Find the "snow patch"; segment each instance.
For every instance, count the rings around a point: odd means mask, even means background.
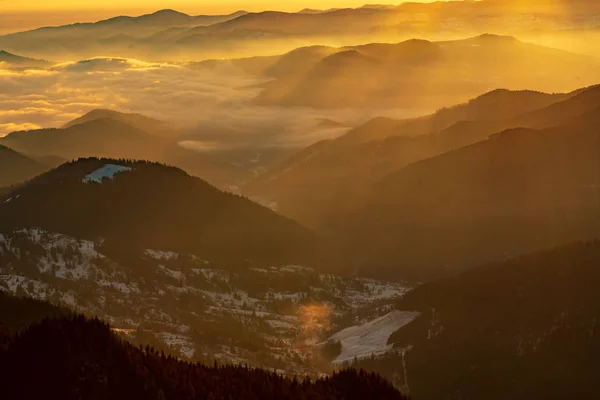
[[[100,168],[89,174],[83,178],[83,183],[89,183],[93,182],[98,183],[102,183],[103,179],[114,179],[114,176],[120,173],[127,172],[132,170],[132,168],[113,164],[107,164],[101,168]]]
[[[181,282],[185,281],[185,275],[180,271],[169,269],[162,265],[158,265],[158,269],[160,270],[166,275],[176,280]]]
[[[156,250],[148,249],[144,252],[145,256],[155,260],[168,261],[177,260],[179,256],[179,254],[174,252],[166,251],[162,251]]]
[[[167,346],[172,347],[176,349],[185,357],[189,359],[193,358],[195,354],[195,346],[189,337],[182,335],[164,332],[160,334],[162,340]]]
[[[385,353],[393,349],[393,345],[388,345],[387,342],[392,333],[411,322],[420,314],[416,312],[407,312],[396,310],[388,314],[361,325],[352,326],[341,331],[330,337],[327,341],[340,341],[342,345],[342,353],[332,362],[335,364],[353,360],[355,357],[359,359],[371,356]]]

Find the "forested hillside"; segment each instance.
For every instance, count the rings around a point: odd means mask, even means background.
[[[597,130],[598,114],[589,112],[571,120],[568,124],[542,130],[526,129],[513,129],[494,134],[488,139],[469,146],[409,165],[387,176],[369,194],[370,200],[350,213],[341,232],[349,232],[353,237],[347,245],[348,252],[357,249],[355,259],[372,274],[377,267],[382,273],[398,276],[412,275],[425,279],[530,252],[553,247],[578,240],[590,240],[600,235],[600,137]]]
[[[199,178],[195,178],[178,169],[158,164],[93,158],[69,163],[36,178],[5,196],[0,206],[0,229],[7,231],[35,227],[91,240],[102,239],[104,247],[117,254],[142,254],[145,249],[169,250],[184,253],[200,254],[208,259],[225,259],[286,262],[291,263],[315,260],[316,241],[312,233],[296,223],[242,197],[220,191]]]
[[[147,347],[135,347],[117,338],[110,330],[108,325],[98,320],[87,320],[82,316],[47,319],[25,330],[11,340],[3,350],[0,346],[0,372],[4,383],[0,391],[3,397],[17,400],[43,398],[80,399],[229,399],[332,399],[356,400],[368,398],[381,399],[406,399],[387,382],[375,374],[350,370],[343,371],[317,381],[285,378],[272,372],[239,366],[211,367],[183,362]]]
[[[533,399],[595,398],[597,391],[597,372],[600,368],[600,336],[598,332],[598,318],[600,307],[597,288],[600,283],[600,241],[570,245],[471,270],[452,278],[426,284],[407,294],[397,305],[401,310],[417,310],[422,314],[414,321],[392,335],[389,340],[397,349],[406,349],[406,356],[394,355],[359,362],[357,366],[378,371],[389,378],[395,378],[398,386],[409,386],[411,396],[417,399]]]

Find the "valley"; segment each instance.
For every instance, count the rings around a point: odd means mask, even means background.
[[[332,371],[329,361],[322,355],[319,344],[329,339],[342,342],[342,354],[335,361],[342,362],[355,357],[361,358],[386,350],[387,337],[396,329],[414,318],[414,314],[392,311],[395,302],[411,288],[408,284],[397,283],[319,273],[310,268],[298,266],[271,266],[262,264],[220,265],[191,254],[183,254],[147,249],[138,258],[125,265],[102,254],[102,244],[37,229],[29,229],[0,235],[0,287],[6,292],[48,301],[90,315],[96,315],[110,323],[114,331],[137,343],[149,344],[188,360],[255,366],[275,370],[290,375],[307,373],[315,376]],[[375,345],[368,337],[363,344],[357,336],[345,338],[347,330],[372,331],[375,335],[379,330],[378,318],[394,319],[390,332]]]

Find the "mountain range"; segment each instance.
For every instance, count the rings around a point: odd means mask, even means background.
[[[57,56],[79,52],[96,55],[103,49],[111,49],[124,51],[135,42],[171,29],[187,29],[194,27],[210,25],[234,19],[245,14],[244,10],[227,15],[208,15],[192,16],[170,9],[166,9],[137,17],[120,16],[92,23],[77,23],[69,25],[50,27],[44,27],[28,31],[10,34],[0,37],[0,42],[10,49],[17,49],[32,53],[48,55],[53,60]],[[81,57],[86,55],[80,53]]]
[[[594,238],[599,212],[598,186],[600,179],[598,136],[594,129],[600,104],[598,86],[564,94],[550,95],[541,93],[495,91],[458,107],[447,109],[425,118],[405,121],[374,120],[336,140],[320,142],[291,157],[247,186],[246,193],[275,202],[280,212],[328,234],[348,246],[342,251],[373,274],[378,264],[383,271],[397,277],[419,276],[423,278],[471,266],[578,239]],[[495,109],[504,119],[487,119]],[[503,114],[498,104],[511,104]],[[373,132],[375,140],[367,141],[368,132]],[[469,115],[473,120],[463,121]]]
[[[376,35],[388,42],[394,38],[427,37],[432,39],[457,38],[492,32],[502,32],[535,36],[543,32],[557,36],[566,29],[587,28],[592,25],[600,11],[593,2],[579,3],[577,7],[569,3],[569,19],[560,13],[561,7],[545,7],[542,13],[534,3],[529,2],[526,6],[514,7],[514,3],[487,0],[478,2],[464,1],[424,3],[404,3],[398,6],[367,6],[359,8],[334,9],[321,12],[307,12],[289,13],[269,11],[254,13],[239,11],[230,15],[214,16],[191,16],[172,10],[162,10],[155,13],[138,17],[121,16],[98,22],[50,27],[0,36],[0,47],[12,51],[20,51],[28,55],[41,56],[59,61],[74,57],[85,58],[108,53],[114,56],[167,60],[238,56],[242,54],[250,56],[272,54],[274,49],[291,50],[293,45],[335,40],[346,44],[361,42]],[[250,43],[253,47],[253,52],[247,51]]]
[[[261,105],[304,106],[320,108],[338,108],[371,107],[415,109],[434,109],[464,101],[479,94],[500,87],[511,89],[530,89],[552,92],[566,91],[597,82],[597,63],[595,59],[522,42],[514,38],[488,34],[464,40],[436,42],[412,40],[395,44],[372,44],[340,48],[310,47],[296,50],[275,60],[268,58],[271,64],[262,74],[267,78],[275,78],[263,85],[264,89],[256,99],[256,103]],[[577,76],[564,75],[564,71],[578,68]]]
[[[428,268],[450,271],[557,245],[578,239],[588,239],[597,237],[600,212],[599,183],[598,134],[588,125],[540,130],[517,129],[499,133],[482,142],[407,167],[385,178],[373,195],[387,194],[367,204],[365,209],[370,215],[362,217],[356,232],[360,232],[353,244],[366,244],[363,262],[372,272],[372,263],[389,266],[394,273],[407,268],[416,273],[426,272]]]
[[[178,143],[179,132],[164,122],[136,114],[126,114],[108,110],[94,110],[58,128],[33,130],[13,132],[0,139],[0,144],[17,151],[38,157],[53,155],[68,160],[84,157],[99,157],[141,159],[168,163],[182,168],[192,174],[200,176],[217,185],[233,184],[251,174],[233,163],[215,156],[201,153],[181,147]]]
[[[277,203],[279,211],[310,226],[322,228],[332,223],[332,217],[347,200],[349,192],[352,198],[361,199],[370,189],[372,183],[409,164],[487,139],[490,134],[506,129],[520,127],[538,128],[552,126],[552,119],[560,115],[575,117],[598,104],[593,98],[598,91],[593,87],[578,96],[580,90],[562,94],[551,94],[529,91],[494,90],[457,106],[445,108],[427,116],[404,120],[396,120],[388,118],[375,118],[351,130],[346,134],[334,140],[324,140],[298,152],[250,182],[244,188],[244,192],[250,196],[258,196],[268,201]],[[591,97],[589,102],[583,97]],[[546,108],[555,104],[554,108]]]
[[[44,28],[0,36],[0,76],[1,133],[33,126],[56,127],[14,131],[0,138],[0,369],[2,398],[129,399],[407,399],[536,399],[596,398],[600,350],[597,332],[600,252],[600,62],[598,58],[600,3],[592,0],[481,0],[383,5],[290,12],[265,11],[193,16],[169,9],[137,17],[120,16],[103,21]],[[110,104],[121,110],[146,110],[147,115],[100,108]]]

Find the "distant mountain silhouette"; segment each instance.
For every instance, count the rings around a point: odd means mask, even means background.
[[[527,252],[559,245],[573,240],[590,239],[600,235],[600,139],[596,127],[599,119],[597,109],[592,113],[586,113],[556,127],[539,130],[517,128],[493,135],[487,140],[407,166],[383,179],[368,196],[372,199],[353,213],[359,222],[343,228],[344,232],[353,232],[354,238],[347,245],[363,247],[356,252],[365,256],[360,263],[372,272],[374,264],[381,266],[383,272],[398,276],[408,275],[427,276],[456,271],[475,265],[515,256]]]
[[[175,136],[177,133],[166,122],[144,116],[144,115],[133,113],[121,113],[116,111],[103,109],[97,109],[91,111],[80,117],[67,123],[63,128],[69,128],[76,125],[91,121],[102,119],[109,119],[123,122],[146,132],[159,136]]]
[[[120,16],[92,23],[82,23],[53,27],[44,27],[28,31],[0,36],[0,46],[10,50],[17,50],[21,49],[29,54],[41,54],[52,59],[65,59],[70,55],[76,54],[81,58],[85,58],[108,52],[114,54],[120,52],[122,57],[131,57],[135,50],[130,47],[136,44],[148,37],[169,29],[181,28],[186,29],[199,26],[205,26],[233,19],[246,14],[245,10],[226,15],[208,15],[192,16],[173,10],[161,10],[154,13],[136,17]],[[132,56],[141,56],[140,52]],[[124,51],[129,48],[129,53]]]
[[[484,35],[465,40],[436,42],[412,40],[396,44],[371,44],[338,49],[321,47],[300,49],[281,57],[272,67],[266,69],[264,75],[278,78],[263,85],[264,90],[255,101],[262,105],[307,106],[320,108],[381,107],[424,109],[438,108],[462,101],[498,86],[515,89],[525,87],[548,92],[567,91],[578,86],[595,83],[597,64],[593,59],[536,45],[523,43],[514,38],[494,35]],[[577,76],[568,76],[563,72],[575,68],[579,71]],[[300,59],[302,54],[302,60],[294,64],[293,59]]]
[[[14,132],[0,139],[0,143],[17,151],[38,157],[50,154],[68,160],[84,157],[98,157],[143,159],[168,163],[184,169],[188,172],[208,180],[212,183],[219,185],[235,183],[248,173],[238,166],[217,157],[183,148],[177,142],[177,132],[164,122],[155,120],[138,114],[125,114],[107,110],[95,110],[69,123],[64,128],[35,130]]]
[[[0,201],[0,230],[36,227],[88,239],[103,238],[108,251],[118,255],[137,254],[147,248],[170,250],[187,254],[200,254],[208,259],[242,261],[247,260],[295,263],[315,261],[316,240],[310,232],[296,223],[244,198],[219,191],[201,179],[192,177],[178,169],[151,163],[92,158],[65,164],[28,182],[7,195],[12,201]],[[99,182],[90,181],[90,176]],[[128,171],[115,174],[120,170]]]
[[[291,50],[291,43],[348,43],[367,42],[374,37],[386,39],[419,37],[430,38],[457,38],[491,32],[502,32],[519,35],[556,34],[555,27],[560,26],[563,33],[572,30],[588,28],[594,24],[600,10],[594,3],[568,5],[569,13],[559,12],[563,7],[548,7],[542,12],[530,2],[513,7],[495,1],[454,1],[425,3],[409,2],[398,6],[370,5],[352,9],[306,10],[294,13],[268,11],[253,13],[239,12],[221,16],[191,16],[172,10],[164,10],[138,17],[121,16],[94,23],[83,23],[39,29],[0,37],[0,48],[58,60],[90,57],[101,53],[115,56],[170,60],[179,59],[185,54],[187,59],[227,58],[253,56],[272,53],[274,49]]]
[[[69,159],[88,156],[100,156],[125,157],[129,154],[133,157],[150,157],[158,152],[162,143],[145,132],[124,122],[110,118],[90,119],[84,122],[67,125],[64,129],[45,129],[15,132],[9,134],[0,141],[15,150],[37,155],[54,154]]]
[[[0,63],[5,63],[10,66],[25,67],[45,67],[51,64],[47,61],[24,57],[9,53],[3,50],[0,50]]]
[[[530,111],[538,111],[548,106],[576,95],[576,92],[568,93],[557,93],[551,94],[533,91],[514,91],[503,89],[497,89],[484,94],[462,104],[441,109],[429,116],[406,120],[396,120],[381,118],[374,119],[354,129],[339,139],[340,142],[349,143],[362,143],[370,141],[379,140],[395,136],[415,136],[425,134],[433,135],[442,133],[446,129],[457,123],[462,122],[476,121],[482,124],[505,120],[521,116]]]
[[[34,177],[46,171],[50,168],[34,160],[16,152],[4,146],[0,145],[0,187],[5,187],[21,183]]]
[[[358,202],[373,183],[390,173],[409,164],[486,139],[491,134],[508,128],[521,126],[522,114],[537,109],[542,110],[547,106],[569,98],[579,92],[564,94],[547,94],[539,92],[496,90],[478,97],[466,103],[443,109],[428,116],[406,120],[395,120],[387,118],[375,118],[334,140],[324,141],[302,150],[249,183],[244,189],[246,193],[276,202],[281,212],[308,225],[320,228],[331,225],[331,218],[351,198]]]

